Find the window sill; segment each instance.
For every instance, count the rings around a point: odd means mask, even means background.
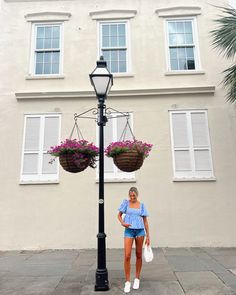
[[[173,180],[171,181],[176,182],[215,182],[216,180],[216,178],[214,177],[210,177],[212,178],[173,178]]]
[[[204,75],[205,73],[205,71],[199,71],[191,70],[187,70],[185,71],[171,71],[165,72],[165,76],[169,76],[182,75]]]
[[[59,181],[21,181],[20,180],[19,185],[31,185],[46,184],[59,184]]]
[[[121,179],[115,178],[117,179],[113,178],[115,179],[106,179],[105,178],[104,183],[135,183],[136,181],[136,179],[135,178],[125,179]],[[96,183],[99,183],[99,181],[100,180],[96,179]]]
[[[134,74],[132,73],[113,73],[113,77],[116,78],[121,78],[134,77]]]
[[[31,75],[33,76],[29,75],[27,77],[26,75],[26,80],[35,80],[50,79],[63,79],[66,77],[63,75]]]

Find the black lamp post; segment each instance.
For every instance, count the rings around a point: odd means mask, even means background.
[[[90,79],[91,83],[95,90],[98,101],[98,119],[97,123],[99,127],[99,221],[97,240],[97,263],[96,278],[95,291],[105,291],[109,290],[108,272],[106,266],[106,235],[104,231],[104,127],[107,121],[107,118],[104,114],[104,110],[106,107],[104,103],[108,93],[110,89],[113,84],[113,75],[107,70],[106,61],[104,61],[102,56],[98,62],[97,60],[97,66],[94,71],[90,75]]]

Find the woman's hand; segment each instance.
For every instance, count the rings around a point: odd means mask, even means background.
[[[127,224],[123,222],[122,221],[121,225],[127,228],[128,228],[132,225],[131,224]]]
[[[149,247],[150,243],[150,238],[148,237],[146,237],[145,244],[147,244]]]

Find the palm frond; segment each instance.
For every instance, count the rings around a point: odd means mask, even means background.
[[[227,101],[232,103],[236,103],[236,64],[234,65],[233,65],[229,68],[225,70],[224,71],[225,76],[223,80],[223,83],[225,87],[227,92],[226,95],[226,99]]]
[[[215,21],[218,25],[218,27],[210,32],[213,38],[213,43],[214,47],[220,49],[221,52],[228,58],[234,57],[236,53],[236,10],[232,7],[218,7],[221,11],[224,14],[218,18],[220,19],[216,19]]]

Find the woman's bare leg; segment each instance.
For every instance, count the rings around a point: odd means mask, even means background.
[[[131,268],[130,264],[131,256],[133,241],[135,239],[126,237],[124,239],[124,266],[126,281],[130,281],[130,274]]]
[[[139,280],[141,271],[142,265],[142,251],[144,239],[144,236],[140,236],[135,238],[136,250],[136,278],[138,278]]]

